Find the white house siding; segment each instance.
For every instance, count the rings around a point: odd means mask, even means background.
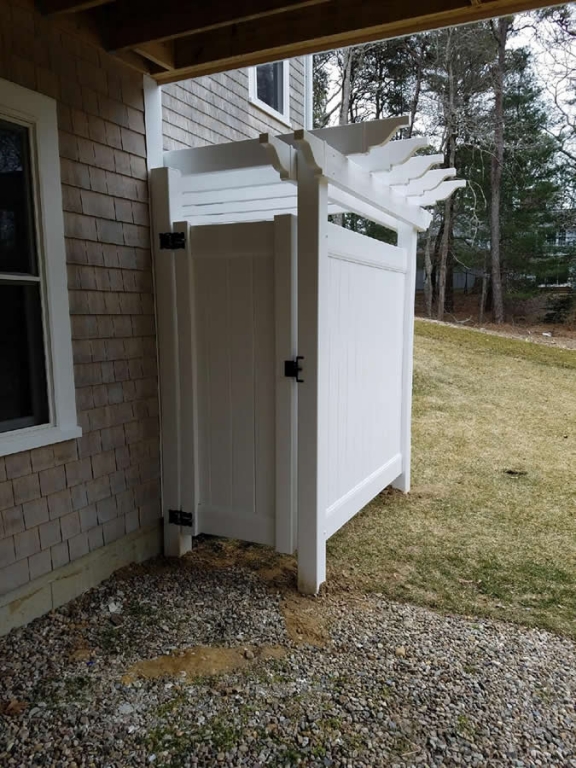
[[[289,127],[249,102],[248,69],[243,69],[172,84],[162,87],[164,150],[169,150],[235,141],[257,137],[260,133],[270,131],[274,133],[288,132]],[[290,60],[290,123],[292,128],[304,127],[305,84],[305,61],[302,57]]]

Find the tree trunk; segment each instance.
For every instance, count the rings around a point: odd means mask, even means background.
[[[433,287],[433,271],[431,254],[432,238],[432,224],[427,231],[424,253],[424,290],[426,310],[427,317],[432,318]]]
[[[494,321],[498,324],[504,323],[504,310],[502,285],[501,252],[500,206],[502,173],[504,157],[504,89],[506,46],[507,38],[510,25],[510,19],[505,17],[493,22],[493,29],[497,44],[497,59],[494,68],[494,151],[491,164],[491,200],[490,219],[491,241],[491,268]]]
[[[441,244],[438,271],[437,311],[437,318],[440,322],[444,319],[446,298],[446,287],[448,268],[447,270],[450,239],[451,222],[450,218],[451,214],[451,209],[449,201],[445,201],[444,220],[443,234]]]
[[[480,300],[479,311],[479,322],[481,325],[484,321],[486,309],[490,276],[488,261],[488,255],[486,254],[484,261],[484,265],[482,277],[482,283]]]
[[[453,30],[450,30],[446,46],[446,56],[447,90],[445,98],[444,109],[446,128],[446,167],[454,166],[456,144],[455,107],[455,80],[453,68],[453,51],[452,40]],[[444,227],[440,254],[438,276],[437,312],[437,319],[442,322],[445,313],[447,270],[453,224],[453,208],[450,199],[445,202],[444,211]]]
[[[342,97],[340,107],[338,125],[346,125],[349,121],[349,114],[351,97],[352,77],[352,66],[354,55],[354,48],[348,48],[343,51],[343,68]]]
[[[410,123],[406,132],[406,138],[411,138],[413,134],[415,120],[419,104],[422,85],[425,51],[426,42],[422,42],[416,62],[416,79],[413,98],[411,103],[410,114]]]
[[[348,122],[352,91],[352,66],[354,55],[354,48],[348,48],[343,51],[342,90],[342,95],[339,112],[338,121],[338,125],[346,125]],[[344,214],[335,214],[332,220],[335,225],[340,226],[345,226]]]

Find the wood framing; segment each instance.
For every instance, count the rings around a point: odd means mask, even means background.
[[[37,0],[39,9],[48,16],[78,14],[77,30],[86,29],[92,36],[95,31],[103,48],[116,54],[129,64],[151,74],[162,83],[348,46],[554,5],[554,0],[415,0],[409,4],[401,0],[363,0],[360,7],[351,0],[217,0],[211,3],[199,3],[182,0],[167,0],[163,3],[137,0]]]

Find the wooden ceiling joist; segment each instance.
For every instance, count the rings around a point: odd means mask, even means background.
[[[135,47],[150,40],[162,40],[172,38],[178,38],[248,21],[258,21],[268,16],[326,3],[330,0],[244,0],[200,3],[192,2],[184,3],[179,0],[168,0],[160,4],[155,0],[123,0],[108,7],[102,17],[106,20],[107,32],[105,42],[109,50],[117,50]],[[52,0],[56,2],[63,2],[66,0]]]
[[[520,12],[557,4],[557,0],[409,0],[255,0],[92,0],[36,0],[44,15],[66,16],[77,13],[78,27],[95,31],[99,44],[142,71],[148,71],[160,84],[317,52]]]
[[[76,13],[92,9],[112,2],[114,0],[41,0],[39,6],[42,13],[49,16]]]
[[[174,49],[172,41],[160,42],[154,41],[152,42],[138,45],[133,50],[138,54],[147,60],[155,64],[163,70],[171,71],[175,69],[174,53]]]
[[[264,20],[250,20],[191,35],[175,40],[175,65],[181,76],[193,77],[260,63],[378,40],[456,24],[460,24],[555,4],[549,0],[489,0],[473,4],[468,0],[414,0],[408,4],[405,0],[364,0],[360,6],[350,0],[329,0],[329,2],[270,15]],[[174,77],[160,75],[159,82],[170,82]]]

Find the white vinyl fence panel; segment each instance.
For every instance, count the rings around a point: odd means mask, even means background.
[[[322,436],[326,470],[320,473],[327,485],[323,496],[327,501],[325,531],[328,538],[381,490],[397,478],[401,471],[401,419],[404,304],[407,256],[404,250],[328,224],[325,257],[328,262],[328,286],[325,310],[328,314],[328,342],[323,361],[327,369],[328,390],[319,406],[325,409],[326,434]]]

